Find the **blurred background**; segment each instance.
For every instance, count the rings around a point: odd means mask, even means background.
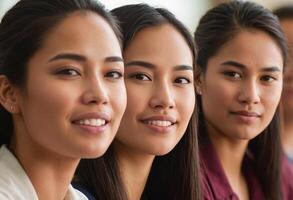
[[[100,0],[100,2],[104,4],[106,8],[111,9],[122,5],[138,3],[146,3],[154,6],[167,8],[171,11],[188,27],[190,31],[194,31],[201,16],[209,9],[217,4],[226,1],[224,0],[122,0],[124,1],[118,0]],[[274,9],[278,7],[289,3],[293,4],[293,0],[252,0],[270,9]],[[12,6],[18,1],[16,0],[0,0],[0,17],[2,18],[3,14]]]

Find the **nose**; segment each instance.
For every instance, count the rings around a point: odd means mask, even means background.
[[[83,104],[104,104],[108,104],[109,101],[107,92],[106,88],[101,80],[98,80],[100,79],[96,77],[86,81],[85,85],[85,89],[82,96],[82,100]]]
[[[240,104],[247,104],[249,105],[254,104],[258,104],[260,101],[260,91],[259,86],[256,80],[249,80],[243,84],[243,87],[242,87],[238,96],[238,100],[242,103]]]
[[[171,85],[166,82],[154,86],[153,91],[153,93],[149,103],[152,108],[157,109],[172,109],[175,107],[175,103],[172,90]]]

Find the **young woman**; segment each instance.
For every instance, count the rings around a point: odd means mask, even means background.
[[[110,14],[106,12],[102,6],[91,0],[52,0],[48,1],[20,0],[13,8],[6,13],[0,25],[0,115],[0,141],[1,145],[0,154],[0,199],[34,200],[41,199],[66,199],[70,200],[87,199],[84,195],[76,191],[71,187],[70,183],[80,158],[91,158],[101,156],[106,150],[114,137],[126,106],[126,93],[123,79],[124,67],[118,38],[119,34],[114,21]]]
[[[278,17],[286,36],[288,42],[289,50],[288,62],[287,63],[284,75],[284,80],[283,91],[281,101],[281,112],[282,116],[281,118],[282,126],[282,130],[281,139],[283,148],[291,164],[293,164],[293,6],[288,5],[278,9],[274,12]]]
[[[200,152],[204,198],[221,200],[228,199],[249,199],[256,200],[269,199],[273,200],[284,199],[292,199],[287,182],[292,180],[292,174],[286,171],[287,179],[282,181],[284,187],[280,187],[281,178],[280,173],[281,169],[280,162],[280,144],[277,108],[281,96],[283,75],[283,69],[286,58],[286,43],[277,18],[268,10],[252,2],[233,1],[228,3],[221,4],[207,12],[202,18],[195,33],[195,39],[199,46],[198,63],[200,72],[197,77],[196,88],[199,95],[199,114]]]
[[[171,13],[164,9],[154,8],[144,4],[137,4],[116,8],[111,12],[120,19],[124,40],[124,49],[123,54],[125,62],[125,80],[127,92],[127,107],[119,129],[112,146],[103,157],[95,160],[85,160],[81,162],[78,174],[81,182],[93,195],[97,199],[117,200],[124,199],[134,200],[145,199],[195,200],[200,199],[199,184],[197,170],[197,155],[196,120],[193,113],[195,102],[194,79],[195,51],[192,37],[187,30]]]

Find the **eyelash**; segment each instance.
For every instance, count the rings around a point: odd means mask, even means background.
[[[123,77],[123,74],[121,72],[117,71],[111,71],[107,73],[106,73],[105,77],[107,77],[115,79],[119,79]],[[116,77],[112,75],[115,75],[113,74],[118,75]]]
[[[187,78],[183,77],[180,77],[176,78],[174,82],[178,84],[189,84],[191,81]],[[187,82],[185,83],[180,82],[182,83],[178,82],[178,80],[184,80]]]
[[[232,71],[227,71],[223,73],[225,74],[225,75],[235,80],[238,80],[242,78],[242,75],[240,73]],[[274,77],[269,75],[265,75],[261,76],[260,80],[263,81],[267,82],[271,82],[276,80],[278,79]],[[239,77],[235,77],[236,73],[238,76]],[[271,80],[268,80],[269,78]],[[265,80],[266,78],[267,80]]]
[[[59,75],[70,76],[77,76],[81,75],[80,71],[76,69],[70,68],[65,68],[63,69],[62,69],[56,72],[55,74]]]
[[[135,74],[131,74],[130,73],[129,78],[133,78],[138,80],[141,81],[152,81],[152,80],[148,75],[141,73],[133,73]],[[177,84],[189,84],[191,81],[187,78],[183,77],[179,77],[177,78],[173,81]],[[187,82],[184,83],[180,82],[180,80],[183,80]]]
[[[133,78],[138,80],[141,81],[151,81],[152,79],[147,75],[143,73],[132,73],[134,74],[131,74],[130,73],[129,78]]]
[[[237,80],[243,77],[240,75],[240,73],[233,71],[226,71],[222,73],[230,78],[234,79],[238,79]],[[239,75],[237,77],[234,75]]]
[[[80,76],[81,74],[81,72],[77,69],[73,69],[72,67],[70,68],[65,68],[60,70],[55,73],[55,74],[63,76],[71,76],[69,77]],[[123,74],[121,72],[117,71],[111,71],[107,73],[106,73],[105,77],[107,77],[113,79],[119,79],[123,77]]]
[[[265,75],[261,77],[261,80],[266,82],[270,82],[269,83],[277,80],[278,79],[274,77],[269,75]],[[264,80],[266,79],[271,79],[269,80]]]

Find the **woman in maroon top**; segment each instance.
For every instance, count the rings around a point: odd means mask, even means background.
[[[279,128],[277,111],[282,89],[283,73],[287,52],[284,36],[277,18],[268,10],[254,3],[237,1],[222,4],[210,10],[201,20],[195,34],[195,39],[199,48],[198,60],[199,72],[197,77],[196,88],[199,95],[199,137],[202,173],[202,182],[204,199],[215,199],[219,200],[234,199],[253,199],[257,200],[268,199],[274,200],[281,199],[290,199],[290,186],[288,180],[281,181],[281,168],[287,166],[281,165]],[[291,174],[286,171],[289,180]],[[280,187],[281,182],[284,187]]]

